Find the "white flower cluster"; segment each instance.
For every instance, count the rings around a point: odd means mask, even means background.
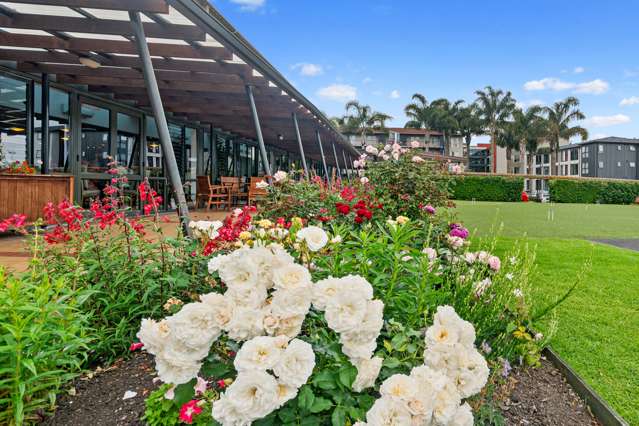
[[[313,305],[316,309],[324,311],[326,320],[329,327],[339,334],[343,352],[357,369],[358,373],[352,388],[357,392],[369,387],[373,386],[381,368],[382,358],[372,356],[376,348],[376,342],[383,324],[383,302],[373,298],[373,289],[370,283],[360,276],[350,275],[340,278],[329,277],[314,284],[313,299]]]
[[[224,426],[247,425],[258,419],[263,418],[296,396],[300,387],[309,379],[315,365],[315,356],[311,345],[299,339],[290,340],[285,336],[258,336],[246,342],[238,352],[234,361],[234,365],[238,374],[236,379],[213,405],[212,417]]]
[[[425,364],[414,368],[409,375],[395,374],[384,381],[380,387],[381,398],[377,400],[368,412],[366,417],[367,423],[359,422],[353,426],[403,425],[440,426],[473,426],[473,416],[470,406],[462,400],[479,392],[487,382],[489,371],[486,361],[474,346],[475,332],[472,324],[462,320],[450,306],[443,306],[438,308],[433,325],[426,331],[426,349],[424,354]]]
[[[190,221],[188,225],[191,230],[196,238],[202,238],[215,239],[219,235],[218,231],[224,224],[220,221]]]
[[[316,226],[309,226],[299,230],[296,235],[296,240],[305,242],[309,250],[315,253],[325,247],[329,240],[328,234],[322,229]]]
[[[201,360],[208,354],[211,345],[224,330],[231,339],[239,342],[265,335],[295,337],[300,333],[303,321],[310,308],[313,288],[310,273],[305,267],[295,263],[293,258],[280,245],[272,244],[267,247],[243,247],[229,254],[218,256],[210,260],[208,267],[210,272],[217,271],[228,289],[224,294],[212,293],[201,296],[201,302],[186,304],[178,313],[159,322],[147,319],[143,320],[138,336],[147,351],[155,356],[158,375],[163,382],[178,384],[185,383],[196,376],[201,366]]]

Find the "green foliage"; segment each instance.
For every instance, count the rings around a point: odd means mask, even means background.
[[[551,200],[558,203],[591,203],[614,204],[633,204],[639,195],[639,183],[633,181],[623,182],[618,181],[592,180],[580,180],[558,179],[549,181],[550,195]]]
[[[151,393],[145,401],[146,408],[142,419],[150,426],[174,426],[184,424],[179,418],[179,414],[182,404],[191,400],[189,397],[185,402],[177,399],[178,398],[170,399],[165,398],[165,394],[170,390],[171,384],[165,384]],[[213,424],[217,424],[212,418],[212,405],[209,400],[215,399],[217,395],[214,391],[207,390],[201,397],[200,402],[202,411],[193,417],[192,425],[207,426]],[[191,391],[194,386],[191,385]]]
[[[39,418],[38,412],[53,409],[58,391],[63,384],[74,377],[85,360],[90,340],[87,333],[87,315],[81,312],[88,292],[72,290],[63,279],[51,279],[46,275],[26,275],[20,278],[8,275],[0,267],[0,423],[20,425],[33,422]]]
[[[517,177],[487,176],[478,176],[461,175],[453,177],[451,185],[451,198],[458,200],[497,201],[520,201],[522,192],[524,187],[524,179]]]

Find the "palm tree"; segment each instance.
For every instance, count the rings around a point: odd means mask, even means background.
[[[568,97],[562,101],[557,101],[550,107],[545,107],[542,111],[546,114],[547,132],[547,137],[550,143],[551,159],[551,175],[557,175],[557,157],[560,140],[565,139],[566,140],[579,135],[585,141],[588,137],[588,133],[585,128],[578,126],[571,126],[571,122],[585,119],[585,115],[578,109],[579,101],[576,97]]]
[[[404,111],[409,120],[404,127],[408,128],[429,129],[431,124],[430,119],[430,111],[429,104],[424,95],[417,93],[415,93],[412,97],[413,102],[409,103],[404,109]]]
[[[492,156],[491,165],[492,172],[496,173],[496,151],[498,132],[503,128],[504,124],[509,118],[512,112],[515,108],[515,102],[510,91],[506,92],[499,89],[495,89],[490,86],[486,86],[484,90],[478,90],[475,92],[478,97],[475,102],[478,107],[479,115],[483,122],[483,126],[486,132],[490,135]]]
[[[458,131],[459,124],[457,120],[457,113],[464,101],[459,100],[452,103],[447,99],[442,98],[432,101],[429,107],[430,111],[429,115],[432,129],[442,132],[445,146],[444,149],[445,154],[450,154],[450,138],[452,134]]]
[[[473,135],[478,135],[483,133],[482,123],[478,115],[477,107],[474,103],[468,106],[458,108],[456,114],[456,118],[458,125],[458,131],[465,141],[468,165],[470,163],[470,146]]]
[[[496,145],[500,147],[506,148],[506,156],[508,160],[511,160],[512,150],[517,148],[519,142],[515,122],[513,121],[506,121],[498,131],[496,141]],[[507,173],[511,173],[512,171],[510,167],[511,163],[509,161],[507,164]]]
[[[366,145],[366,134],[376,130],[381,130],[385,128],[385,122],[393,118],[389,115],[375,111],[374,112],[370,106],[361,104],[357,101],[351,101],[346,104],[346,109],[347,115],[343,118],[345,128],[353,132],[360,134],[362,138],[362,144]]]
[[[521,174],[526,174],[527,157],[528,149],[531,141],[535,141],[533,145],[537,145],[538,141],[543,135],[545,128],[545,121],[541,115],[542,107],[535,105],[530,107],[525,111],[519,108],[515,109],[512,114],[513,119],[512,124],[518,148],[520,154]]]

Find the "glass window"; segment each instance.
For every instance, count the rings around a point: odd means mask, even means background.
[[[603,161],[599,161],[598,164],[599,168],[602,169],[604,168],[604,163]]]
[[[617,167],[621,167],[621,163],[619,160],[617,163]]]
[[[631,168],[635,168],[636,167],[636,163],[634,162],[630,162],[629,165]]]
[[[622,145],[617,145],[617,150],[620,151],[622,150]]]
[[[49,141],[48,152],[49,156],[47,167],[49,173],[66,173],[70,172],[68,159],[71,146],[69,93],[54,88],[50,88],[49,93]],[[42,164],[42,94],[41,85],[37,83],[34,86],[34,156],[35,164],[39,165]]]
[[[207,131],[203,131],[203,141],[202,158],[203,164],[201,169],[204,175],[208,176],[212,176],[212,157],[210,148],[211,134]]]
[[[127,168],[133,174],[140,174],[139,148],[140,134],[140,118],[122,113],[117,113],[117,139],[116,160],[119,165]]]
[[[629,147],[630,151],[636,151],[636,147],[634,145],[630,145]]]
[[[578,175],[578,164],[571,164],[570,169],[570,175]]]
[[[2,75],[0,75],[0,163],[20,162],[28,160],[28,149],[26,131],[27,95],[27,85],[26,81],[21,80]]]
[[[146,139],[145,162],[145,175],[148,177],[163,177],[164,175],[163,171],[162,152],[157,129],[154,118],[147,117],[146,122]]]
[[[188,200],[190,195],[190,200],[194,200],[196,195],[197,158],[197,130],[193,128],[185,128],[185,159],[186,165],[184,181],[189,185],[189,189],[186,191]]]
[[[603,153],[604,151],[604,146],[601,144],[599,144],[598,147],[598,151],[599,153]]]
[[[82,133],[81,140],[81,166],[83,172],[105,172],[108,168],[110,149],[110,112],[108,109],[89,104],[81,104],[81,117],[82,121],[81,126]]]

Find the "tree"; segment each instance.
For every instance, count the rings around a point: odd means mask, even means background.
[[[344,122],[344,129],[360,134],[362,138],[362,144],[366,145],[366,134],[376,130],[381,130],[385,129],[385,122],[393,118],[389,115],[375,111],[374,112],[370,106],[361,104],[357,101],[351,101],[346,104],[346,109],[347,115],[343,118]]]
[[[409,120],[404,127],[406,128],[429,129],[431,126],[429,104],[424,95],[417,93],[412,96],[413,102],[409,103],[404,109],[404,111]]]
[[[525,112],[518,108],[513,111],[512,116],[512,124],[517,146],[520,154],[521,174],[526,174],[527,156],[529,146],[537,146],[539,140],[543,135],[545,131],[545,121],[541,115],[542,107],[536,105],[528,108]],[[531,152],[531,157],[536,150]],[[529,169],[528,174],[532,173]]]
[[[457,113],[464,101],[459,100],[452,103],[447,99],[441,98],[433,101],[429,107],[430,110],[429,115],[432,129],[442,132],[445,144],[444,151],[446,155],[450,155],[450,136],[458,131]]]
[[[468,165],[470,163],[470,146],[473,135],[479,135],[483,133],[482,122],[478,115],[477,107],[474,103],[467,106],[463,106],[457,109],[456,114],[456,118],[458,125],[458,131],[465,141]]]
[[[549,107],[544,107],[543,111],[546,115],[547,137],[550,143],[551,161],[551,175],[557,175],[557,156],[559,149],[559,144],[562,139],[567,140],[575,136],[581,136],[582,141],[588,139],[588,133],[585,128],[578,126],[570,126],[573,122],[585,119],[585,115],[579,110],[579,100],[574,97],[568,97],[562,101],[558,101]]]
[[[491,145],[491,169],[494,174],[496,171],[496,152],[497,140],[500,129],[502,129],[515,108],[515,102],[510,91],[506,92],[500,89],[495,89],[490,86],[486,86],[484,90],[478,90],[475,92],[478,97],[475,102],[486,133],[490,135]]]

